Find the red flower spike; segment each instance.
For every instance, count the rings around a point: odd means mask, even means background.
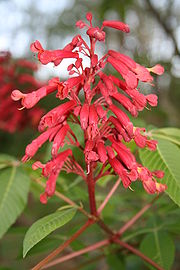
[[[86,28],[86,34],[88,35],[90,46],[80,35],[76,35],[62,50],[44,50],[39,41],[35,41],[31,46],[31,50],[35,53],[38,53],[38,58],[43,65],[52,62],[58,66],[64,58],[75,58],[75,61],[69,65],[67,69],[70,75],[78,74],[62,82],[57,77],[50,80],[47,86],[40,86],[38,90],[34,91],[30,94],[24,94],[17,90],[12,93],[13,100],[21,100],[23,106],[30,108],[49,93],[57,90],[56,97],[61,100],[66,98],[65,102],[53,109],[41,118],[38,129],[42,134],[27,146],[25,155],[22,161],[26,161],[36,154],[37,150],[48,140],[52,142],[52,159],[45,164],[38,161],[32,165],[33,169],[42,169],[42,175],[47,178],[46,188],[40,199],[42,203],[46,203],[48,198],[54,194],[58,176],[61,170],[71,173],[75,173],[80,175],[88,182],[89,177],[86,177],[84,171],[74,158],[70,149],[61,153],[61,148],[66,144],[80,148],[84,156],[87,171],[86,174],[94,175],[92,170],[97,169],[97,162],[103,163],[102,170],[96,177],[97,181],[102,174],[118,174],[125,188],[130,187],[131,183],[139,178],[147,193],[152,194],[162,192],[167,188],[165,184],[157,183],[156,178],[163,178],[163,171],[157,171],[152,172],[137,162],[135,157],[128,148],[128,144],[124,145],[134,139],[137,146],[141,148],[147,147],[152,151],[156,149],[157,141],[150,139],[144,128],[134,127],[125,111],[126,109],[134,117],[138,116],[138,111],[142,111],[147,105],[153,106],[157,106],[157,96],[153,94],[145,95],[141,93],[138,87],[139,81],[152,84],[153,78],[150,73],[162,74],[164,70],[160,65],[149,68],[141,66],[128,56],[110,49],[99,61],[97,53],[95,55],[95,48],[97,41],[105,41],[106,34],[103,30],[104,27],[114,28],[127,33],[129,32],[129,25],[118,21],[104,21],[101,28],[92,25],[92,13],[86,13],[87,24],[80,19],[75,25],[81,29]],[[79,144],[80,140],[70,127],[69,122],[80,126],[83,131],[85,148]],[[109,62],[124,79],[119,79],[112,75],[106,75],[102,70]],[[8,103],[3,103],[3,107],[0,111],[0,115],[6,112],[5,107],[9,107]],[[84,55],[88,58],[90,64],[87,66],[83,63]],[[19,79],[25,82],[32,79],[25,75]],[[4,60],[0,56],[0,61]]]

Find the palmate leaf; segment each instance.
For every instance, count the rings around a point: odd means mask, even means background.
[[[0,172],[0,237],[2,237],[9,227],[14,223],[17,218],[22,212],[27,202],[27,197],[29,189],[30,180],[29,179],[26,175],[22,168],[14,166],[13,166],[2,169]]]
[[[169,234],[161,230],[161,223],[162,223],[161,219],[157,219],[154,215],[149,221],[147,225],[152,231],[152,232],[146,235],[142,241],[140,247],[141,252],[143,253],[154,261],[158,264],[164,269],[167,270],[171,269],[172,264],[173,264],[175,253],[175,246]],[[155,268],[148,264],[147,264],[150,269],[155,269]]]
[[[170,270],[174,260],[175,249],[173,241],[170,237],[166,232],[158,231],[154,231],[156,232],[146,235],[141,244],[140,249],[142,253],[143,253],[157,263],[166,270]],[[149,265],[150,270],[151,269],[155,269],[153,267]]]
[[[180,155],[180,150],[176,145],[169,141],[162,139],[157,138],[154,134],[153,139],[158,139],[158,143],[157,150],[155,151],[150,151],[146,149],[142,149],[139,151],[140,155],[140,158],[144,166],[151,170],[163,170],[165,173],[165,175],[162,181],[162,182],[166,184],[168,188],[167,188],[166,192],[175,203],[180,206],[180,171],[179,167]]]
[[[62,209],[56,211],[56,212],[42,218],[37,221],[30,227],[25,236],[23,244],[23,257],[25,257],[28,251],[35,245],[40,241],[43,239],[52,232],[61,227],[71,220],[74,216],[76,212],[77,208],[69,208],[71,209],[66,209],[62,210]]]
[[[180,146],[180,129],[176,128],[163,128],[159,129],[156,129],[151,131],[153,137],[156,136],[156,138],[164,139],[172,142],[173,143],[178,144],[176,145]]]

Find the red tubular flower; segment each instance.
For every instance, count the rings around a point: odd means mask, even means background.
[[[25,156],[22,159],[23,163],[24,162],[33,157],[36,153],[39,148],[50,138],[52,138],[52,133],[54,137],[54,134],[59,130],[60,126],[56,126],[56,127],[49,129],[43,133],[29,144],[26,148],[25,152]]]
[[[112,123],[115,127],[119,134],[120,135],[121,135],[126,142],[129,142],[131,140],[131,136],[130,138],[126,131],[118,120],[118,119],[113,116],[110,116],[109,121],[112,122]]]
[[[154,67],[150,68],[146,68],[138,64],[133,60],[129,57],[112,50],[110,50],[109,49],[108,54],[118,60],[123,64],[127,66],[129,69],[130,70],[135,74],[137,78],[143,82],[151,82],[153,81],[153,77],[150,75],[150,71],[160,75],[162,75],[164,71],[163,67],[159,65],[157,65]]]
[[[98,28],[100,27],[96,27],[94,28],[92,27],[88,29],[86,33],[87,33],[87,34],[90,38],[94,38],[99,41],[105,41],[105,32],[100,29]]]
[[[98,73],[98,74],[104,83],[106,87],[107,88],[110,95],[117,92],[117,90],[114,86],[113,82],[110,77],[105,74],[101,72]]]
[[[148,70],[158,75],[162,75],[164,72],[164,68],[160,65],[158,64],[153,67],[151,68],[148,68]]]
[[[106,151],[106,147],[105,149],[104,143],[105,142],[102,141],[98,142],[97,147],[97,149],[100,161],[103,163],[105,163],[107,161],[108,157]]]
[[[157,143],[159,143],[155,140],[146,140],[146,144],[147,146],[151,151],[155,151],[157,146]]]
[[[137,167],[135,158],[133,154],[131,153],[129,149],[125,147],[126,146],[121,143],[122,142],[115,143],[117,142],[113,141],[112,146],[113,149],[117,152],[119,157],[123,163],[127,168],[131,170],[132,169]]]
[[[126,67],[127,66],[123,64],[123,63],[116,59],[110,56],[109,56],[107,60],[121,75],[125,80],[128,86],[129,87],[133,89],[137,87],[138,83],[138,82],[137,78],[133,72]]]
[[[159,170],[155,170],[157,171],[153,171],[152,173],[155,177],[159,178],[163,178],[164,176],[164,172]]]
[[[123,105],[123,107],[127,109],[132,115],[132,116],[136,117],[138,113],[136,108],[131,101],[127,97],[120,93],[114,93],[116,94],[112,94],[112,97],[116,100],[121,104]]]
[[[130,121],[127,115],[117,107],[113,104],[109,106],[110,110],[115,114],[123,127],[127,132],[130,137],[134,136],[133,135],[133,125]]]
[[[122,22],[118,21],[105,21],[107,20],[103,21],[103,27],[107,27],[114,28],[121,31],[128,33],[130,32],[129,26],[126,24]]]
[[[99,132],[98,127],[98,122],[99,118],[97,113],[96,110],[95,106],[94,104],[90,106],[89,109],[89,125],[87,130],[87,134],[89,139],[94,139]]]
[[[143,186],[147,193],[152,194],[154,194],[156,191],[156,183],[150,178],[144,181],[143,182]]]
[[[136,67],[136,62],[133,60],[128,56],[121,54],[120,53],[113,50],[109,50],[108,53],[111,56],[116,59],[120,61],[124,64],[130,69],[133,71]]]
[[[74,100],[72,100],[60,105],[54,109],[53,109],[41,118],[41,120],[38,127],[38,129],[41,133],[43,131],[48,127],[50,128],[58,124],[63,122],[65,120],[66,116],[66,114],[70,111],[75,107],[76,103]]]
[[[145,129],[143,128],[134,128],[134,140],[137,146],[141,148],[143,148],[147,145],[146,144],[147,137],[141,134],[141,130],[145,131]]]
[[[81,128],[84,130],[86,130],[88,126],[89,112],[89,105],[85,103],[84,103],[82,107],[80,112],[80,116]]]
[[[37,39],[36,41],[31,44],[30,48],[32,52],[37,52],[38,54],[38,58],[41,63],[45,65],[51,62],[56,62],[65,58],[77,58],[79,57],[78,53],[73,52],[65,50],[56,50],[52,51],[48,50],[44,50],[41,44]]]
[[[56,156],[60,147],[63,147],[64,143],[64,140],[66,135],[70,128],[68,124],[65,124],[58,132],[55,136],[53,140],[52,152],[51,150],[51,152],[53,157]]]
[[[127,188],[130,186],[131,182],[130,178],[129,180],[127,169],[126,171],[125,169],[121,163],[121,162],[117,160],[119,159],[114,158],[113,159],[109,159],[109,162],[112,167],[116,173],[120,176],[121,179],[124,187]]]
[[[100,119],[105,122],[107,119],[107,111],[105,111],[101,105],[97,105],[96,108],[97,113]]]
[[[56,183],[58,176],[61,170],[69,155],[71,156],[72,155],[72,151],[70,149],[60,153],[59,153],[57,157],[53,160],[47,163],[42,170],[45,177],[49,177],[46,183],[45,193],[44,191],[44,193],[40,195],[40,199],[41,203],[46,204],[47,202],[47,198],[52,196],[53,195],[55,191]]]
[[[148,105],[157,106],[157,96],[153,94],[144,95],[137,89],[139,81],[148,83],[152,83],[153,79],[150,73],[163,74],[163,69],[160,65],[150,68],[146,68],[136,63],[133,59],[118,52],[110,50],[100,60],[95,52],[96,41],[105,42],[105,36],[104,27],[110,27],[128,33],[129,29],[128,25],[118,21],[104,21],[101,28],[97,27],[92,24],[92,13],[86,15],[87,23],[79,20],[76,24],[80,29],[85,28],[90,41],[90,47],[80,35],[76,35],[62,50],[53,50],[55,51],[44,50],[39,41],[32,42],[31,49],[33,52],[38,53],[38,57],[41,63],[46,64],[52,61],[55,65],[59,65],[64,58],[73,58],[77,59],[67,67],[69,75],[78,74],[62,82],[57,77],[50,80],[48,86],[42,87],[28,95],[16,90],[12,94],[12,99],[17,100],[22,99],[22,105],[29,109],[50,92],[57,90],[57,98],[61,100],[66,99],[64,103],[53,109],[41,118],[38,129],[42,134],[27,146],[23,162],[35,155],[40,146],[48,140],[52,142],[52,159],[45,164],[38,161],[33,164],[33,169],[42,169],[42,173],[47,179],[45,192],[41,195],[40,199],[42,203],[46,203],[48,198],[52,196],[55,191],[56,183],[60,171],[64,170],[68,173],[72,172],[81,175],[86,181],[90,188],[89,178],[93,176],[93,171],[97,166],[97,162],[101,162],[101,171],[96,179],[104,174],[117,174],[121,179],[124,187],[128,188],[132,182],[137,180],[141,181],[144,188],[150,194],[162,192],[166,189],[166,185],[157,182],[155,178],[163,178],[163,172],[159,171],[152,172],[137,162],[135,157],[131,152],[127,145],[123,144],[134,140],[137,146],[141,148],[147,147],[151,150],[156,150],[157,141],[150,139],[144,128],[133,127],[133,125],[125,111],[120,109],[117,105],[118,103],[134,117]],[[80,148],[83,154],[86,165],[83,169],[76,161],[70,149],[60,153],[61,149],[66,143]],[[121,80],[112,75],[107,75],[101,70],[109,63],[119,72],[123,79]],[[78,135],[70,127],[69,122],[80,126],[83,131],[85,147],[79,143]],[[88,56],[90,65],[85,67],[82,55]],[[2,110],[3,113],[8,104],[5,104]],[[84,171],[86,170],[86,175],[90,174],[90,177],[86,177]],[[29,80],[25,76],[24,80]]]
[[[167,185],[165,184],[155,182],[156,188],[156,192],[159,193],[163,192],[167,189]]]
[[[106,146],[106,148],[108,155],[110,159],[114,159],[115,157],[116,156],[114,151],[111,146]]]
[[[99,120],[98,115],[96,111],[95,105],[94,104],[90,106],[89,111],[89,125],[91,125],[95,127],[97,127],[98,121]]]
[[[150,94],[146,96],[146,99],[149,104],[154,107],[155,106],[157,106],[158,100],[156,99],[158,99],[156,95],[152,94]]]
[[[111,105],[112,103],[112,102],[109,96],[110,96],[109,92],[105,85],[100,81],[99,80],[98,87],[99,88],[101,93],[105,99],[108,104]]]
[[[56,90],[57,90],[57,86],[44,86],[39,89],[30,93],[26,94],[21,93],[19,90],[14,90],[11,95],[11,98],[15,101],[22,99],[22,103],[21,101],[22,106],[28,109],[33,107],[36,104],[44,97],[53,92]]]

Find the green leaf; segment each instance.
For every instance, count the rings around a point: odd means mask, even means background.
[[[32,256],[42,253],[48,252],[52,250],[53,249],[57,248],[60,244],[62,242],[63,244],[63,240],[57,239],[54,237],[48,237],[46,238],[41,241],[36,245],[29,251],[28,256]],[[22,250],[21,248],[18,258],[22,258]]]
[[[166,184],[168,188],[167,188],[166,192],[174,202],[180,206],[180,172],[179,167],[180,155],[180,151],[178,147],[172,143],[168,141],[159,138],[158,142],[157,151],[150,151],[146,149],[142,149],[139,151],[140,155],[140,158],[144,166],[151,170],[162,170],[165,172],[165,176],[162,180],[162,182]],[[153,138],[156,139],[155,135]]]
[[[168,136],[172,136],[179,137],[180,139],[180,129],[176,128],[161,128],[159,129],[153,130],[152,133],[157,134],[155,133],[160,133],[164,134]]]
[[[0,169],[2,169],[6,167],[12,166],[12,162],[15,161],[15,158],[10,156],[6,154],[0,154]]]
[[[10,167],[4,169],[0,171],[0,237],[2,237],[9,227],[14,223],[17,218],[22,212],[27,202],[27,197],[29,189],[30,180],[29,179],[24,172],[22,168],[13,166],[13,167],[8,168]]]
[[[141,252],[150,258],[158,264],[164,269],[167,270],[171,269],[174,260],[175,250],[174,244],[172,240],[168,234],[166,232],[154,230],[154,233],[151,233],[147,235],[146,236],[141,243],[140,248]],[[153,267],[148,264],[148,265],[150,269],[154,269]]]
[[[76,208],[70,208],[72,209],[64,210],[59,210],[54,213],[44,217],[35,222],[29,229],[26,234],[24,239],[23,246],[23,257],[25,257],[28,251],[35,245],[43,239],[52,232],[61,227],[70,221],[74,216],[76,212]]]
[[[155,137],[171,141],[171,142],[180,146],[180,129],[176,128],[162,128],[160,129],[153,130],[151,131],[153,138],[155,135]]]
[[[123,270],[125,269],[124,265],[122,261],[122,258],[118,255],[120,254],[115,254],[111,253],[113,254],[107,254],[106,257],[107,264],[109,265],[110,269],[115,270],[119,270],[119,269]]]

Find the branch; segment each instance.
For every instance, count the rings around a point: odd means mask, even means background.
[[[165,22],[165,20],[161,18],[159,13],[154,7],[151,3],[150,0],[147,0],[147,4],[149,8],[149,9],[154,16],[162,27],[166,33],[171,39],[173,42],[175,49],[175,54],[178,55],[180,54],[180,51],[178,47],[177,42],[171,30],[167,25]]]
[[[38,270],[43,268],[41,267],[43,267],[50,261],[66,248],[66,247],[70,245],[71,241],[72,242],[80,235],[91,225],[95,222],[91,220],[88,220],[74,235],[67,240],[65,242],[52,252],[45,258],[41,261],[35,266],[31,269],[34,270]]]
[[[158,270],[165,270],[162,268],[152,260],[138,250],[136,249],[132,246],[118,239],[114,239],[114,242],[127,249],[144,260],[145,261],[152,265],[154,267]]]
[[[95,250],[105,246],[109,244],[111,242],[107,239],[105,240],[103,240],[96,243],[80,250],[73,252],[70,254],[69,254],[57,259],[50,263],[44,266],[43,269],[48,268],[55,265],[66,261],[81,255]]]
[[[70,205],[76,208],[82,213],[90,219],[96,219],[95,216],[93,216],[83,209],[82,206],[77,205],[77,204],[67,197],[61,193],[57,191],[55,191],[55,195],[59,198],[61,199]],[[34,178],[31,177],[31,179],[44,188],[45,188],[45,184],[38,179]]]
[[[150,203],[145,206],[128,222],[119,230],[117,234],[114,234],[114,233],[108,226],[104,224],[102,220],[98,221],[99,226],[109,234],[111,235],[111,237],[102,241],[100,241],[90,246],[73,253],[64,256],[58,259],[53,261],[53,262],[48,264],[44,267],[42,268],[47,268],[51,266],[55,265],[81,255],[83,254],[94,250],[110,244],[111,243],[119,241],[121,241],[117,243],[129,250],[135,254],[139,256],[144,260],[145,260],[152,265],[152,262],[156,268],[160,270],[162,269],[155,263],[150,259],[140,252],[133,247],[122,241],[118,240],[119,237],[129,228],[148,210],[159,197],[160,196],[156,196]]]
[[[110,199],[118,187],[121,181],[120,178],[116,181],[116,183],[115,184],[110,191],[103,202],[100,206],[97,211],[98,213],[99,214],[100,214]]]
[[[153,204],[160,196],[158,196],[154,198],[151,202],[146,205],[135,215],[123,226],[120,229],[117,234],[120,236],[121,235],[128,229],[141,217]]]

